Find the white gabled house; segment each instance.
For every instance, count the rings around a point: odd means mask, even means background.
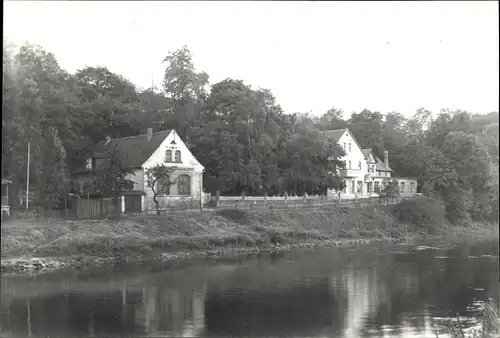
[[[135,182],[132,190],[125,193],[127,195],[141,195],[141,211],[147,208],[153,208],[152,201],[153,194],[151,188],[147,184],[146,171],[158,164],[163,164],[174,169],[172,176],[177,181],[163,194],[157,198],[165,204],[174,201],[181,201],[192,200],[199,201],[203,194],[203,176],[204,168],[194,156],[174,129],[153,133],[152,128],[148,128],[147,133],[136,136],[113,139],[108,137],[97,144],[91,156],[87,157],[85,167],[73,172],[74,189],[81,195],[85,196],[100,193],[95,185],[96,175],[104,168],[104,160],[107,154],[117,148],[123,156],[122,163],[134,173],[127,178]],[[133,211],[139,211],[136,205]]]
[[[393,178],[393,171],[389,165],[389,156],[388,151],[384,151],[384,161],[380,160],[371,149],[362,149],[352,134],[348,129],[333,130],[325,131],[325,134],[342,148],[346,155],[339,159],[344,162],[345,168],[338,168],[338,174],[344,181],[346,185],[345,189],[341,191],[335,191],[329,188],[328,195],[344,198],[365,197],[378,196],[385,183],[389,180]],[[400,193],[403,195],[417,194],[417,180],[412,178],[394,177],[398,180],[400,187]]]

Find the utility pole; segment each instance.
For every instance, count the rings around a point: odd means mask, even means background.
[[[29,177],[30,159],[30,142],[28,142],[27,151],[27,173],[26,192],[26,210],[28,210],[29,202]]]

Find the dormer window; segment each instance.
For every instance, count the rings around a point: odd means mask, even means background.
[[[349,148],[349,152],[351,152],[351,143],[348,144]]]
[[[181,154],[180,150],[176,150],[175,153],[175,162],[181,162]]]
[[[165,162],[172,162],[172,151],[170,150],[166,150],[166,155]]]

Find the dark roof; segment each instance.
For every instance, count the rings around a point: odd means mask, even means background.
[[[372,151],[372,149],[362,149],[362,151],[366,158],[368,159],[370,154],[372,154],[372,155],[375,160],[375,166],[376,170],[381,171],[393,171],[390,167],[386,167],[385,164],[385,162],[379,159]]]
[[[378,157],[374,156],[374,157],[376,161],[376,170],[381,171],[394,171],[391,168],[386,166],[383,160],[382,162]]]
[[[171,129],[159,132],[153,133],[150,142],[147,141],[147,134],[143,134],[135,136],[127,137],[116,139],[111,139],[107,144],[105,140],[99,142],[94,149],[94,158],[96,158],[96,166],[95,170],[99,171],[104,165],[106,161],[99,161],[100,158],[107,159],[107,154],[115,149],[119,150],[123,156],[122,162],[125,167],[134,168],[139,168],[148,160],[153,153],[161,144],[170,133]],[[87,170],[81,168],[74,173],[82,172],[80,171],[88,172]]]
[[[325,134],[330,138],[331,138],[337,142],[338,142],[340,138],[344,133],[347,129],[345,127],[344,129],[340,129],[324,131]]]

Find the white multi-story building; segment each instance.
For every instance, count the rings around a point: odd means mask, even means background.
[[[340,196],[345,198],[378,196],[384,185],[390,180],[394,178],[399,182],[400,190],[400,194],[405,195],[417,194],[417,180],[413,178],[395,177],[393,177],[393,171],[389,165],[389,156],[388,151],[384,151],[384,160],[379,159],[371,149],[362,149],[348,128],[335,130],[326,131],[327,136],[341,146],[346,155],[339,159],[345,163],[345,168],[339,170],[339,174],[343,179],[346,185],[345,189],[341,191],[335,191],[332,189],[328,191],[328,196]]]

